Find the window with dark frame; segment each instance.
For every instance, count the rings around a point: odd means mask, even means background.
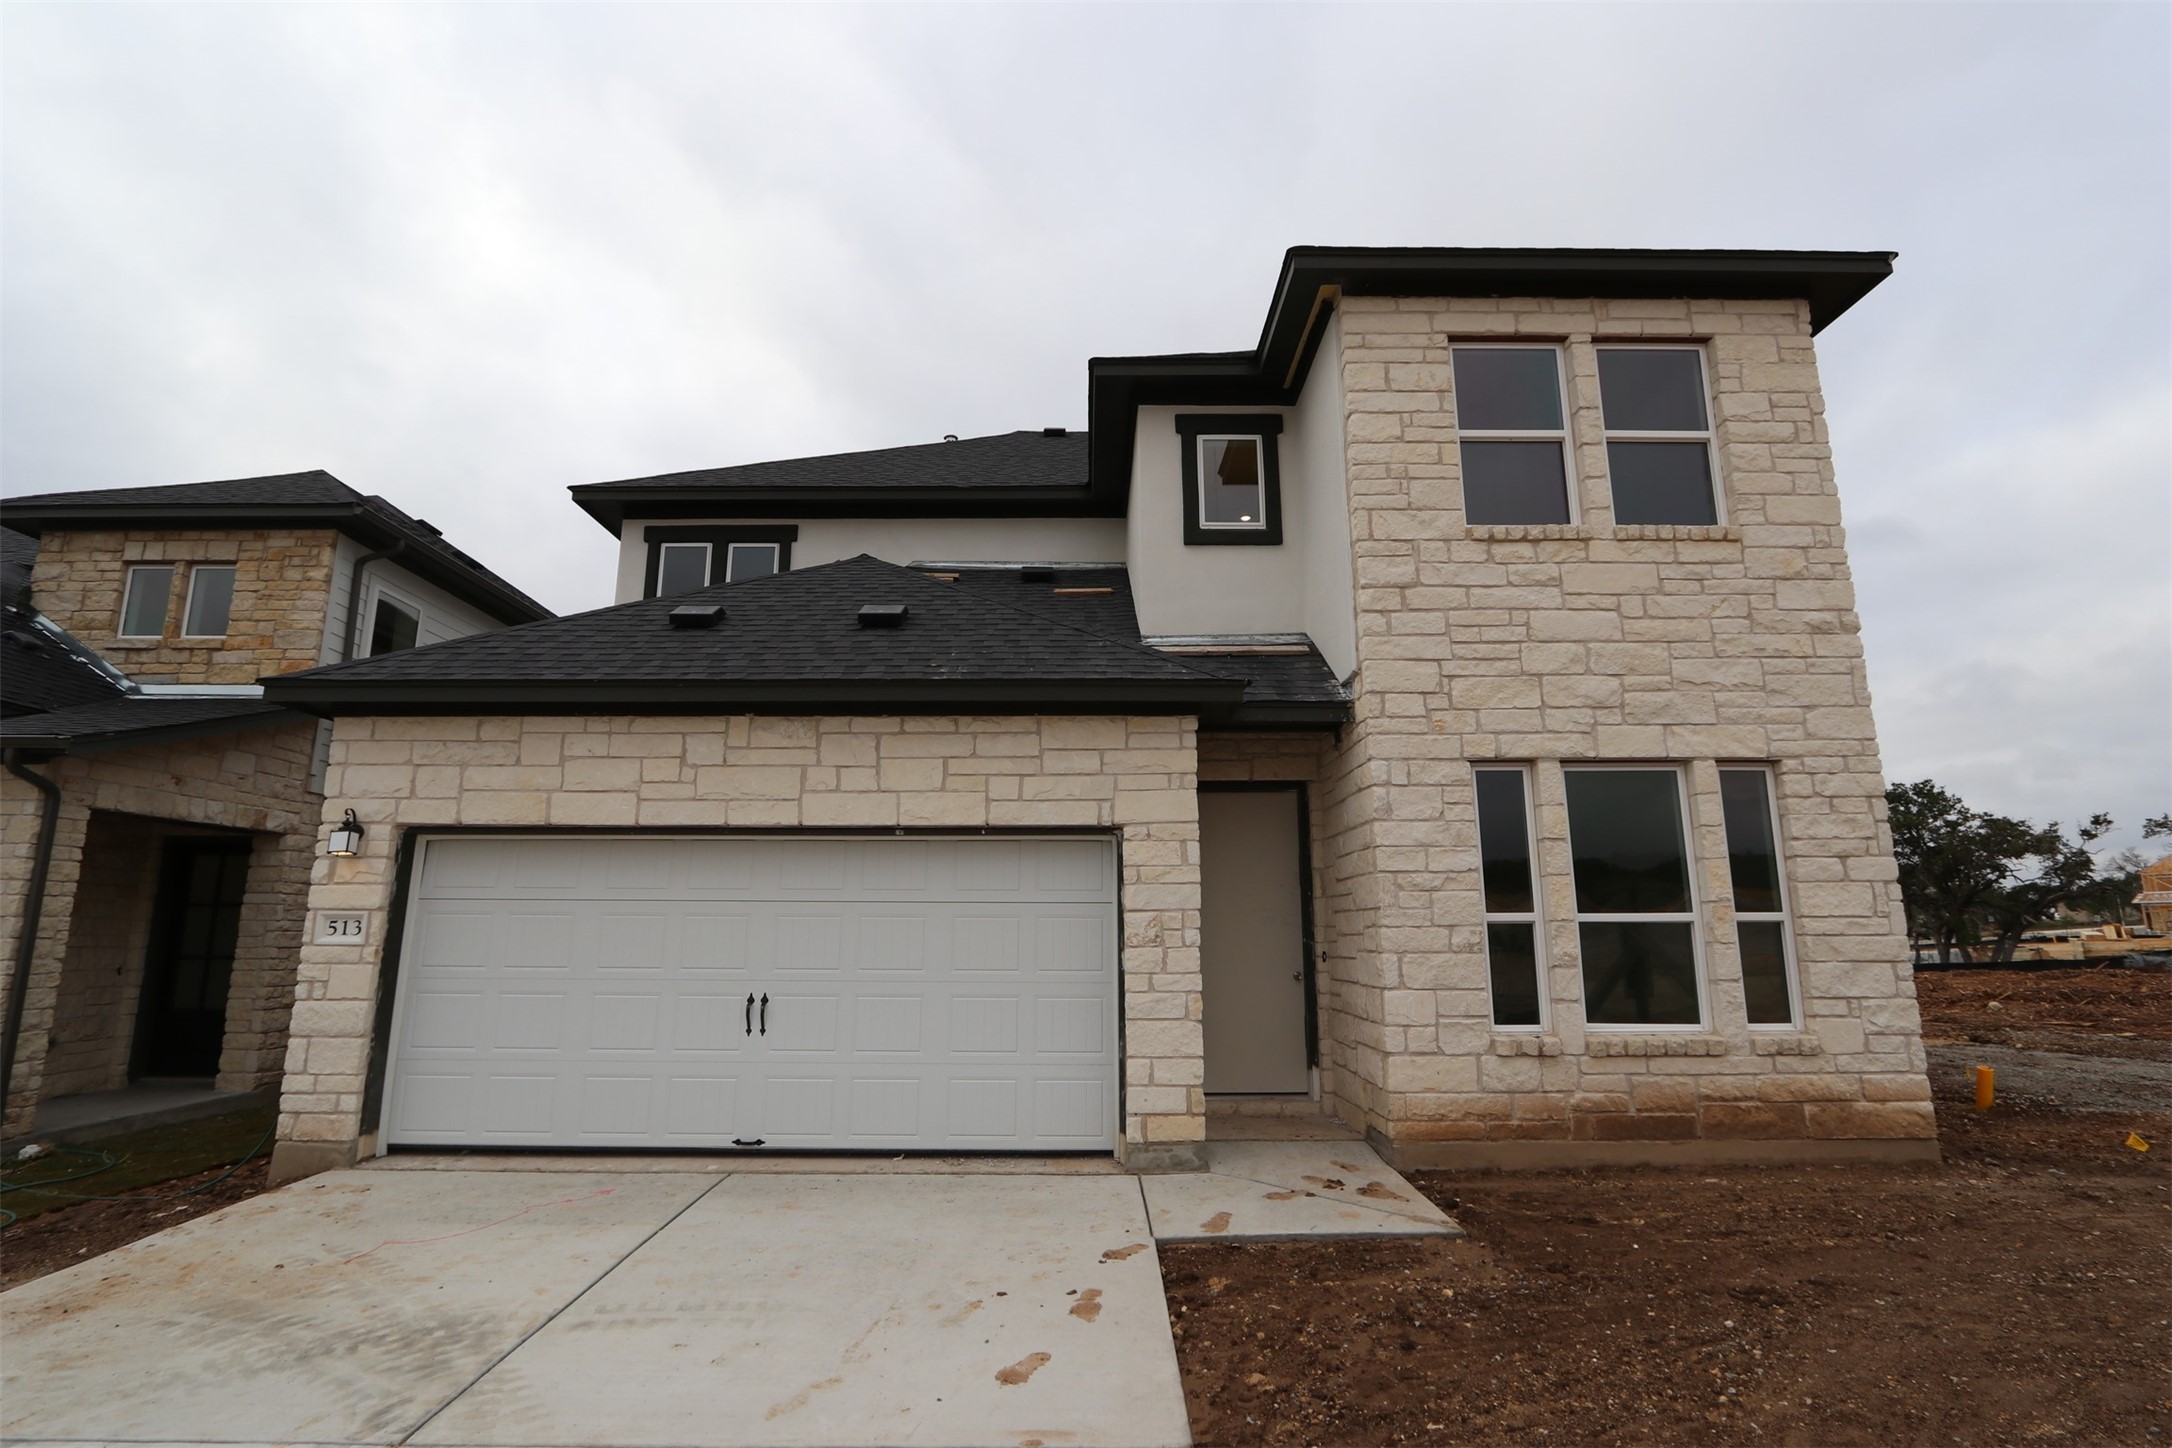
[[[374,600],[369,638],[368,655],[373,657],[415,647],[419,634],[419,614],[381,593]]]
[[[643,583],[643,598],[669,597],[720,583],[740,583],[791,570],[791,547],[798,537],[798,526],[773,524],[714,524],[679,526],[650,525],[645,533],[647,555]]]
[[[1574,520],[1572,497],[1573,476],[1559,346],[1458,346],[1451,349],[1454,400],[1466,523],[1473,526],[1568,524]]]
[[[119,633],[123,638],[161,638],[164,634],[176,568],[171,564],[129,566],[126,570]]]
[[[1282,419],[1279,414],[1189,414],[1174,418],[1182,450],[1183,542],[1188,546],[1224,544],[1273,546],[1283,543],[1278,450]]]
[[[1630,768],[1572,768],[1564,771],[1587,1025],[1599,1028],[1674,1028],[1703,1026],[1704,1014],[1695,899],[1680,770],[1671,766]]]
[[[1778,825],[1770,770],[1763,768],[1722,768],[1719,773],[1747,1019],[1752,1027],[1789,1028],[1798,1023],[1788,899],[1778,840]]]
[[[1710,526],[1719,521],[1712,439],[1702,348],[1678,346],[1603,346],[1597,349],[1602,414],[1616,524],[1628,525]]]
[[[228,633],[237,569],[230,565],[197,564],[190,569],[188,594],[184,612],[182,636],[194,638],[222,638]]]
[[[1475,781],[1492,1023],[1500,1029],[1540,1029],[1544,1023],[1544,977],[1527,769],[1520,767],[1488,767],[1475,770]]]

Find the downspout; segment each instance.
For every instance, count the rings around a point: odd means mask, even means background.
[[[362,627],[360,607],[365,579],[364,571],[369,564],[394,558],[405,552],[407,547],[406,540],[401,540],[384,550],[367,554],[357,559],[352,567],[348,605],[347,633],[339,662],[349,662],[355,658]]]
[[[29,975],[35,953],[62,799],[57,783],[22,766],[18,750],[6,750],[0,757],[7,771],[32,786],[44,797],[40,826],[22,916],[13,969],[6,1000],[4,1026],[0,1026],[0,1117],[4,1117],[17,1053],[17,1042],[26,1006]]]

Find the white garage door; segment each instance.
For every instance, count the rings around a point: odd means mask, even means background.
[[[422,845],[396,988],[395,1048],[384,1114],[386,1144],[560,1147],[1046,1150],[1113,1148],[1115,1127],[1116,875],[1113,843],[1099,838],[537,837],[435,838]]]

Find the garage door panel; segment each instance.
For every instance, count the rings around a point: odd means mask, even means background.
[[[1115,1135],[1115,850],[1103,839],[561,837],[436,839],[425,844],[396,1006],[401,1021],[388,1096],[385,1139],[394,1144],[723,1147],[757,1137],[773,1148],[962,1149],[1106,1149]],[[748,1031],[747,1000],[769,996],[767,1031]]]

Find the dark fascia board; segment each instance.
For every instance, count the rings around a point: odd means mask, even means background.
[[[16,732],[0,741],[9,752],[19,751],[34,758],[90,755],[178,742],[309,721],[310,714],[279,706],[247,714],[161,726],[42,736]]]
[[[878,518],[1071,517],[1106,516],[1091,490],[1083,487],[825,488],[816,489],[722,488],[689,496],[691,489],[645,489],[578,485],[568,489],[578,506],[618,537],[625,523],[693,519],[788,519],[793,521]]]
[[[270,504],[243,508],[158,505],[63,505],[46,507],[0,503],[7,526],[34,536],[58,530],[263,528],[269,526],[318,527],[343,533],[377,550],[408,543],[394,562],[508,625],[536,621],[556,616],[493,576],[464,568],[418,542],[416,537],[360,502],[353,504]]]
[[[396,684],[272,678],[265,681],[266,695],[280,704],[320,716],[427,714],[519,715],[694,714],[809,714],[825,716],[904,714],[1073,713],[1222,714],[1240,707],[1245,683],[1203,676],[1196,679],[1164,681],[997,681],[962,684],[931,680],[874,681],[854,680],[757,683],[699,679],[624,683],[579,681],[405,682]]]

